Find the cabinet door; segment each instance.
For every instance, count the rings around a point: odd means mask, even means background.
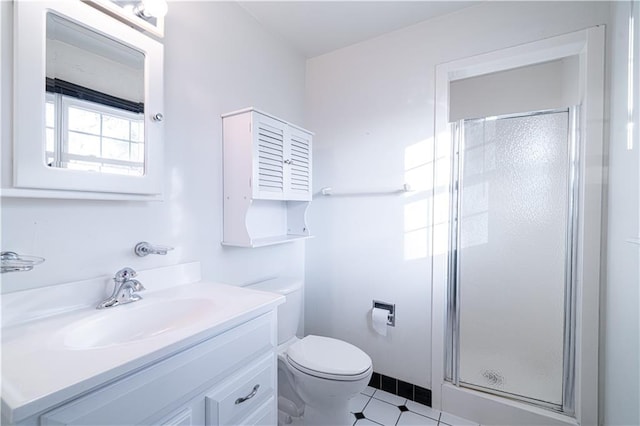
[[[254,111],[252,129],[254,145],[253,162],[253,179],[252,186],[253,198],[257,199],[278,200],[283,200],[285,196],[285,147],[288,129],[288,125],[282,122],[263,115]]]
[[[199,422],[194,422],[194,414],[190,408],[182,409],[179,413],[169,417],[170,418],[162,422],[161,421],[161,426],[191,426]]]
[[[294,127],[290,127],[288,141],[285,152],[286,156],[285,161],[286,166],[285,171],[286,183],[285,199],[289,200],[304,201],[309,201],[312,197],[312,135],[300,129]]]
[[[257,361],[250,366],[226,380],[208,393],[205,398],[206,426],[216,426],[247,425],[246,420],[257,416],[254,423],[265,417],[267,413],[256,415],[264,410],[263,406],[271,407],[270,412],[275,412],[277,389],[276,385],[277,375],[275,354],[270,353]]]

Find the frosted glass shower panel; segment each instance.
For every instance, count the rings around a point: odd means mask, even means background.
[[[461,383],[562,406],[563,365],[564,299],[568,204],[569,151],[568,145],[568,112],[540,114],[464,121],[461,148],[459,255],[458,272],[460,299],[460,353],[459,376]]]

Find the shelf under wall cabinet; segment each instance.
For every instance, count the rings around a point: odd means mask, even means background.
[[[285,235],[281,235],[279,236],[267,237],[254,239],[249,243],[245,245],[245,244],[227,242],[223,241],[221,245],[230,246],[253,248],[263,247],[275,245],[307,239],[312,238],[315,236]]]

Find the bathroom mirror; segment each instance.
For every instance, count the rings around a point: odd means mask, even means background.
[[[162,44],[121,23],[80,1],[58,2],[14,2],[15,26],[14,187],[22,188],[151,195],[161,194],[163,156],[162,107]]]
[[[144,176],[144,54],[48,11],[46,21],[45,163],[50,167],[106,173],[140,176]]]

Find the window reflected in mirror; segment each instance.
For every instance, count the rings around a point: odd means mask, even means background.
[[[46,126],[45,161],[48,166],[93,172],[137,176],[145,174],[144,89],[144,54],[100,34],[52,13],[47,13],[46,110]]]

